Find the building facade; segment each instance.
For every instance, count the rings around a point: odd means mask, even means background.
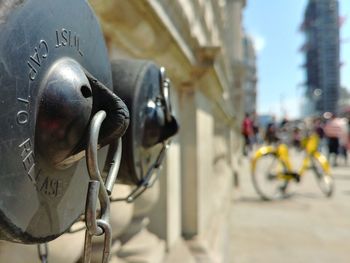
[[[305,11],[304,20],[302,25],[302,29],[305,35],[306,41],[302,49],[305,53],[306,85],[306,90],[305,92],[307,100],[306,104],[310,108],[305,112],[309,115],[321,114],[325,112],[331,112],[336,113],[338,109],[338,105],[340,85],[339,30],[339,20],[338,13],[339,5],[337,0],[309,0]]]
[[[254,48],[254,44],[251,38],[246,35],[243,40],[244,54],[244,62],[246,66],[246,70],[244,86],[244,105],[245,113],[253,114],[257,112],[257,76],[256,57],[256,53]]]
[[[136,258],[143,262],[229,262],[230,226],[231,213],[230,209],[233,175],[239,172],[238,164],[241,154],[240,124],[244,114],[244,87],[246,67],[244,60],[242,21],[242,11],[247,2],[243,0],[182,0],[178,1],[166,0],[148,0],[118,1],[91,1],[92,5],[100,20],[107,42],[112,60],[122,57],[145,59],[149,59],[166,68],[173,84],[173,97],[181,131],[171,147],[165,162],[158,186],[149,190],[135,202],[132,215],[127,227],[118,239],[124,241],[114,256],[123,262],[132,262]],[[147,246],[143,243],[148,239]]]

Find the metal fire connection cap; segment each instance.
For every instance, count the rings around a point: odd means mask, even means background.
[[[35,140],[36,152],[42,163],[49,166],[60,168],[58,164],[70,156],[74,148],[78,145],[87,129],[92,111],[92,90],[89,82],[83,70],[78,63],[71,59],[63,58],[54,63],[48,71],[46,76],[42,83],[39,106],[37,115]]]
[[[163,83],[164,72],[157,65],[150,61],[128,59],[128,60],[119,59],[112,62],[112,71],[114,87],[114,91],[126,104],[130,112],[130,125],[123,139],[123,155],[117,181],[124,183],[138,185],[143,182],[147,173],[157,161],[164,145],[161,144],[177,133],[178,129],[178,125],[175,117],[171,114],[171,110],[169,98],[169,86],[164,87],[163,84],[167,85],[170,83]]]
[[[83,72],[83,68],[111,90],[112,82],[110,64],[102,33],[95,16],[85,0],[45,0],[19,0],[1,2],[0,11],[0,106],[1,110],[0,119],[0,238],[23,243],[36,243],[49,241],[64,233],[84,211],[88,178],[85,171],[77,169],[77,162],[66,168],[58,168],[55,164],[67,156],[86,130],[91,113],[92,102],[90,85]]]

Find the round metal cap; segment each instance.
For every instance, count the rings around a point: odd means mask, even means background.
[[[84,210],[88,178],[84,166],[80,169],[76,163],[66,167],[56,167],[57,163],[67,156],[83,135],[90,115],[91,103],[89,83],[81,70],[85,69],[111,90],[112,84],[110,65],[104,39],[95,16],[85,0],[45,0],[6,1],[1,5],[0,20],[0,124],[0,238],[18,242],[35,243],[49,241],[66,231]]]

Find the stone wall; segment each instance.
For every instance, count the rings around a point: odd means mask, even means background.
[[[173,84],[172,97],[175,110],[181,126],[179,134],[174,139],[163,166],[160,179],[154,187],[148,190],[134,203],[113,203],[111,209],[111,222],[113,229],[112,253],[111,262],[143,262],[154,263],[167,262],[171,263],[184,262],[230,262],[230,206],[233,187],[233,175],[239,173],[239,162],[241,154],[240,124],[243,116],[243,84],[245,76],[245,65],[243,60],[242,35],[242,10],[246,4],[244,0],[89,0],[100,21],[108,47],[111,60],[123,58],[149,59],[165,67]],[[83,241],[83,231],[73,235],[64,235],[49,243],[49,262],[77,262],[82,253]],[[2,242],[0,254],[4,262],[23,262],[24,257],[29,262],[35,262],[37,255],[35,246],[24,245]],[[126,185],[116,185],[113,195],[124,197],[132,188]],[[95,252],[93,262],[101,262],[101,242],[97,241],[94,245]]]
[[[144,227],[147,232],[146,238],[138,241],[157,239],[165,242],[164,255],[160,262],[228,262],[229,227],[231,194],[233,190],[233,174],[239,172],[237,165],[240,157],[240,124],[243,112],[243,86],[245,71],[243,56],[242,11],[246,1],[238,0],[181,0],[177,1],[167,0],[109,0],[103,1],[91,0],[91,5],[99,17],[109,49],[111,58],[116,59],[126,57],[148,59],[166,67],[174,87],[173,93],[176,103],[175,110],[180,121],[181,129],[167,156],[157,188],[147,190],[151,192],[157,192],[157,200],[151,199],[153,208],[142,216],[148,220]],[[145,262],[155,262],[163,252],[159,250],[153,255],[148,251],[157,250],[149,245],[140,257]],[[119,260],[134,262],[131,255],[117,253]],[[120,247],[132,245],[138,247],[138,243],[131,238]],[[138,202],[145,203],[144,196],[133,205],[138,207]],[[116,216],[124,211],[115,211]],[[152,245],[159,245],[159,241]]]

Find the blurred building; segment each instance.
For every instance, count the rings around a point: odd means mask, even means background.
[[[257,109],[256,100],[257,102],[257,82],[256,59],[256,54],[253,41],[247,34],[243,39],[244,55],[244,61],[246,68],[244,87],[244,111],[247,113],[256,113]]]
[[[309,0],[305,11],[304,20],[301,27],[305,35],[306,41],[301,50],[305,53],[306,85],[306,94],[308,109],[306,112],[308,115],[321,114],[324,112],[337,112],[340,88],[339,33],[338,0]]]
[[[350,92],[345,87],[341,87],[340,90],[339,107],[339,113],[342,114],[346,113],[350,113]]]

